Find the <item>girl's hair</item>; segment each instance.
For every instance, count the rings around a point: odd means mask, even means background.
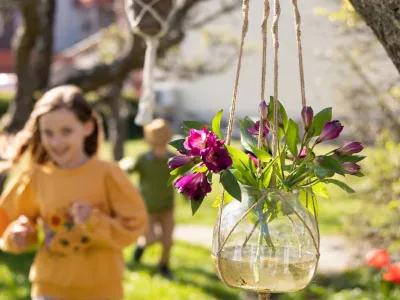
[[[92,120],[94,125],[94,129],[91,135],[86,138],[84,144],[84,150],[88,156],[96,155],[99,148],[102,142],[103,138],[102,122],[95,111],[85,99],[81,90],[74,86],[67,85],[54,88],[45,93],[38,101],[35,105],[30,117],[25,126],[15,137],[13,141],[13,154],[8,158],[11,162],[10,166],[17,164],[26,152],[30,153],[31,163],[42,164],[47,163],[50,159],[41,142],[39,123],[40,117],[50,112],[63,108],[68,109],[74,113],[78,120],[84,123]]]

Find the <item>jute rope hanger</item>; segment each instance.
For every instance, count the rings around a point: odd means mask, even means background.
[[[173,7],[167,18],[165,19],[155,10],[153,6],[163,0],[154,0],[149,3],[146,3],[141,0],[125,0],[125,10],[131,27],[134,33],[135,33],[145,39],[146,45],[145,61],[144,63],[142,85],[142,94],[139,103],[137,115],[134,122],[138,125],[144,125],[150,122],[153,118],[153,114],[155,106],[155,95],[153,86],[154,78],[154,71],[156,63],[157,53],[160,39],[166,34],[171,20],[177,8],[175,4]],[[157,21],[160,26],[160,30],[158,33],[153,35],[147,34],[140,29],[139,25],[146,13],[150,13],[153,18]],[[140,13],[136,16],[132,13],[135,2],[141,7]]]
[[[279,50],[279,19],[281,11],[279,0],[274,0],[274,18],[272,27],[272,31],[274,50],[274,108],[273,112],[274,118],[273,143],[273,155],[277,156],[278,138],[278,122],[279,110],[278,96],[279,62],[278,58]],[[243,17],[241,43],[240,44],[236,75],[232,100],[230,110],[226,142],[229,146],[232,138],[232,134],[235,112],[235,108],[237,100],[237,94],[240,77],[240,72],[242,63],[243,49],[245,38],[248,30],[249,22],[249,10],[250,0],[243,0],[242,5]],[[301,97],[302,106],[305,107],[306,103],[304,73],[301,40],[301,18],[297,3],[297,0],[292,0],[294,14],[299,66]],[[218,244],[217,261],[217,269],[223,282],[228,286],[232,286],[226,280],[223,274],[220,263],[222,250],[230,235],[236,227],[259,202],[263,200],[263,196],[251,207],[246,212],[233,228],[227,236],[224,241],[221,241],[221,231],[222,211],[224,200],[224,191],[223,189],[220,200],[217,223],[218,236],[217,237]],[[261,103],[265,98],[265,87],[267,63],[267,24],[270,11],[270,5],[269,0],[264,0],[264,13],[261,27],[263,44],[262,59],[261,88]],[[258,149],[262,144],[263,119],[260,115],[260,124],[258,140]],[[259,293],[259,299],[269,299],[269,293]],[[319,232],[318,235],[318,243],[313,238],[317,253],[319,257]],[[312,233],[304,222],[311,235]]]

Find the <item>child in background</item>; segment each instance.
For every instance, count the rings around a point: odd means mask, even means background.
[[[105,300],[123,298],[123,278],[124,264],[122,252],[123,248],[132,244],[146,230],[147,214],[143,200],[126,175],[116,163],[102,161],[96,157],[102,138],[102,127],[93,109],[89,106],[80,90],[72,86],[61,86],[48,91],[36,104],[24,129],[17,135],[15,152],[12,158],[12,167],[26,154],[30,161],[27,166],[27,170],[10,184],[0,198],[0,214],[7,228],[0,228],[1,250],[18,253],[28,250],[37,243],[38,225],[42,223],[45,234],[45,240],[39,248],[30,272],[30,280],[32,284],[31,295],[32,299]]]
[[[133,255],[134,262],[140,262],[142,256],[145,248],[157,241],[161,242],[163,249],[159,264],[160,273],[165,277],[172,280],[173,276],[169,266],[170,253],[173,242],[174,216],[174,194],[173,187],[167,185],[170,174],[168,166],[168,159],[175,155],[167,151],[167,144],[172,137],[172,131],[164,119],[156,119],[144,126],[144,133],[145,141],[150,145],[151,150],[145,153],[141,154],[135,162],[128,158],[121,160],[120,167],[130,173],[137,172],[139,176],[140,186],[140,190],[145,201],[149,215],[149,225],[144,237],[139,238],[137,247]],[[157,237],[156,230],[158,226],[161,228],[161,234]]]

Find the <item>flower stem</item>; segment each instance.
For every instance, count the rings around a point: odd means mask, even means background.
[[[261,259],[261,255],[262,237],[263,233],[262,231],[262,227],[260,227],[260,228],[257,245],[256,260],[253,271],[254,271],[255,282],[257,283],[260,281],[260,277]]]

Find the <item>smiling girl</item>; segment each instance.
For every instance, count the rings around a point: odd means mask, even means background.
[[[96,157],[102,138],[101,124],[94,111],[86,101],[81,91],[74,86],[61,86],[48,91],[36,104],[24,129],[17,135],[15,151],[11,160],[11,166],[15,165],[27,154],[28,168],[10,184],[0,198],[0,215],[4,229],[0,229],[0,245],[2,250],[18,254],[29,249],[37,243],[38,225],[44,226],[45,238],[43,244],[39,246],[30,274],[32,285],[31,295],[33,299],[104,300],[123,298],[122,284],[124,264],[122,252],[123,248],[132,244],[146,230],[147,214],[143,200],[128,178],[116,163],[102,161]]]

